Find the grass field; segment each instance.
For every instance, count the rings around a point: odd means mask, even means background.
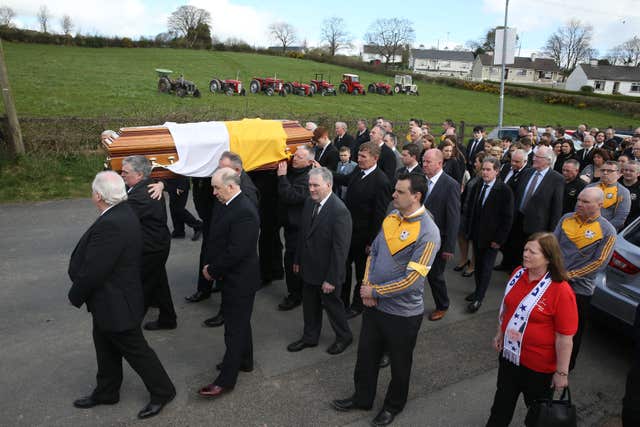
[[[308,81],[317,72],[323,72],[336,84],[343,72],[354,72],[346,68],[303,60],[250,54],[169,49],[133,49],[111,48],[98,49],[44,45],[5,43],[4,47],[13,91],[19,115],[33,117],[118,117],[161,116],[183,112],[204,111],[213,119],[258,116],[292,118],[322,116],[349,118],[383,116],[404,122],[410,117],[418,116],[438,125],[445,118],[483,124],[497,123],[498,99],[496,95],[424,83],[419,84],[421,96],[365,96],[307,97],[289,96],[285,98],[256,95],[228,97],[209,93],[208,84],[212,77],[234,78],[238,72],[247,87],[252,76],[277,76],[286,80]],[[634,126],[633,119],[605,111],[580,110],[573,107],[550,105],[535,101],[507,96],[505,103],[505,124],[516,124],[533,122],[541,124],[561,124],[571,127],[582,121],[598,126],[613,125],[623,127]],[[196,82],[203,94],[202,99],[179,98],[157,92],[154,68],[169,68]],[[374,81],[388,81],[389,77],[359,72],[364,85]]]

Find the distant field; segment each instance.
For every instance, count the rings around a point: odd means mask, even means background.
[[[403,96],[384,97],[376,95],[323,97],[317,96],[310,98],[291,96],[285,98],[257,95],[227,97],[219,94],[213,95],[208,92],[208,83],[212,77],[234,78],[238,72],[247,87],[252,76],[277,76],[286,80],[308,81],[317,72],[323,72],[336,84],[343,72],[354,72],[349,69],[310,61],[250,54],[167,49],[132,49],[112,48],[98,49],[26,44],[4,43],[12,87],[19,114],[24,117],[58,117],[62,116],[123,118],[132,117],[162,117],[167,115],[194,112],[212,119],[260,116],[290,118],[312,118],[316,116],[353,118],[360,117],[370,118],[381,115],[404,122],[410,117],[420,117],[437,124],[446,118],[484,124],[497,123],[498,96],[431,84],[420,84],[421,97]],[[541,124],[561,124],[570,127],[584,121],[592,125],[627,127],[635,124],[633,119],[603,111],[583,110],[506,96],[505,105],[505,124],[516,124],[533,122]],[[154,68],[165,68],[184,73],[186,79],[195,81],[203,93],[202,99],[179,98],[157,92]],[[388,81],[389,77],[359,72],[364,85],[376,81]]]

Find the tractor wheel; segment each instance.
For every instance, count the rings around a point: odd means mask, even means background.
[[[317,91],[318,93],[318,88],[315,83],[311,83],[309,88],[312,93],[315,94]]]
[[[200,98],[201,96],[201,91],[200,93],[199,89],[195,89],[193,93],[193,96],[196,98]]]
[[[325,96],[327,95],[327,91],[326,89],[322,89],[321,92],[321,96]]]
[[[309,97],[313,97],[314,93],[309,87],[309,92],[307,96]]]
[[[283,89],[287,94],[291,94],[294,93],[294,89],[292,84],[290,83],[286,83],[283,85]]]
[[[394,86],[394,91],[397,95],[398,94],[402,91],[401,84],[400,86],[399,84]]]
[[[259,92],[261,89],[261,85],[259,81],[257,80],[251,80],[249,87],[250,91],[250,92],[254,94]]]
[[[348,89],[346,84],[345,83],[341,83],[339,86],[339,90],[341,94],[344,94],[348,92]]]
[[[186,96],[187,92],[185,88],[183,87],[178,87],[175,92],[177,96],[181,98]]]
[[[373,84],[369,84],[367,91],[370,93],[372,93],[376,92],[376,86]]]
[[[247,89],[243,88],[242,89],[240,92],[240,96],[246,96],[246,90]]]
[[[282,97],[286,97],[287,96],[287,92],[284,90],[282,90],[278,92],[278,95]]]
[[[354,88],[352,94],[357,96],[359,94],[359,90],[356,88]]]
[[[335,91],[332,92],[333,96],[337,96],[337,92]]]
[[[164,77],[161,77],[158,82],[158,91],[162,93],[168,93],[171,87],[171,84],[168,78]]]
[[[211,93],[215,93],[219,91],[221,87],[219,80],[214,78],[210,82],[209,88]]]
[[[234,93],[234,89],[231,87],[227,87],[225,91],[225,95],[230,96],[232,96]]]
[[[267,96],[273,96],[274,92],[273,88],[271,87],[269,87],[264,90],[266,91],[264,91]]]

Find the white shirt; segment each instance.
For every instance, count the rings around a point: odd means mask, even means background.
[[[230,198],[225,204],[227,206],[242,192],[240,189],[240,191]]]
[[[377,168],[377,164],[375,164],[372,167],[363,171],[364,172],[364,176],[360,179],[364,179],[367,176]]]
[[[418,165],[417,161],[413,166],[409,167],[406,167],[408,172],[411,173]]]
[[[425,177],[428,182],[428,187],[427,196],[429,196],[432,190],[436,184],[441,175],[445,172],[441,169],[438,173],[431,178]]]
[[[102,216],[103,215],[109,210],[115,206],[117,205],[111,205],[109,206],[105,209],[105,210],[101,212],[99,216]]]
[[[528,189],[536,173],[539,173],[540,175],[533,190],[532,194],[535,194],[535,192],[544,178],[546,174],[550,169],[549,167],[540,171],[534,170],[534,172],[531,176],[523,194],[527,194],[528,193]]]
[[[327,201],[329,197],[330,197],[332,193],[330,192],[324,199],[319,202],[319,206],[316,215],[319,214],[322,208]]]

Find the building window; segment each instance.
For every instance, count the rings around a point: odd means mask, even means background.
[[[640,82],[633,82],[631,83],[630,92],[640,92]]]
[[[605,86],[605,81],[600,80],[596,80],[595,82],[594,80],[594,90],[604,90]]]
[[[525,69],[520,69],[519,71],[518,69],[517,75],[520,76],[526,76],[527,74],[527,70]]]

